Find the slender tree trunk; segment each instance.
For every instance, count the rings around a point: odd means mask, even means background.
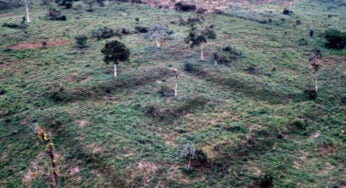
[[[219,65],[218,64],[216,59],[214,62],[215,66]]]
[[[318,73],[319,72],[315,71],[315,76],[314,74],[315,80],[315,91],[317,95],[318,92]]]
[[[222,40],[221,39],[220,46],[220,51],[222,54],[223,44]]]
[[[178,97],[177,96],[178,92],[177,94],[178,85],[178,81],[176,81],[175,86],[174,93],[174,97]]]
[[[29,12],[28,1],[29,0],[24,0],[26,8],[26,21],[29,22],[30,22]]]
[[[188,164],[188,170],[190,170],[191,163],[191,159],[189,159]]]
[[[118,76],[117,75],[117,64],[114,64],[114,77]]]
[[[201,47],[201,49],[200,60],[204,60],[204,42],[202,42]]]
[[[106,0],[106,4],[108,7],[109,4],[109,0]]]
[[[161,45],[160,40],[156,39],[155,40],[155,41],[157,48],[160,48]]]
[[[289,3],[289,10],[291,11],[293,3],[293,0]]]

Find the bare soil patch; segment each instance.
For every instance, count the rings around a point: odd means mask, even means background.
[[[323,58],[322,59],[322,65],[342,65],[346,66],[346,58],[337,56],[327,56]]]
[[[13,50],[28,49],[33,49],[49,47],[58,46],[66,45],[72,42],[72,40],[61,40],[59,41],[48,41],[45,46],[43,43],[44,42],[28,42],[20,43],[7,47]]]

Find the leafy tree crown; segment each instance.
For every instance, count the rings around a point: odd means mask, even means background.
[[[108,64],[109,62],[113,62],[114,64],[118,64],[119,62],[128,61],[129,59],[130,54],[130,50],[122,43],[116,40],[114,40],[106,43],[104,48],[100,51],[104,54],[104,62]]]

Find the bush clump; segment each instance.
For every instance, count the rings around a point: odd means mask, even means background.
[[[185,4],[181,3],[183,2],[179,2],[175,4],[175,9],[176,11],[191,12],[196,10],[197,9],[195,5]]]
[[[346,45],[346,32],[342,32],[338,30],[334,29],[330,29],[325,32],[325,37],[327,41],[326,46],[326,47],[336,49],[344,49]]]
[[[116,35],[116,33],[113,29],[106,27],[102,27],[104,28],[100,28],[97,30],[92,32],[92,37],[98,39],[96,40],[100,40],[110,38]]]
[[[290,10],[285,8],[282,13],[285,15],[289,15],[293,13],[294,12]]]
[[[61,83],[54,82],[49,84],[48,85],[44,94],[44,96],[45,96],[50,99],[54,101],[55,102],[65,102],[70,100],[71,99],[71,95],[70,94]]]
[[[310,98],[308,99],[315,100],[317,98],[317,94],[315,90],[313,89],[307,89],[303,91],[305,92],[304,93]]]
[[[5,23],[1,26],[3,27],[7,27],[13,29],[22,29],[27,28],[27,25],[26,24],[22,24],[10,23]]]
[[[48,13],[46,16],[46,19],[51,20],[64,21],[68,20],[66,19],[68,18],[59,11],[53,8],[49,8]]]
[[[213,55],[214,60],[218,62],[216,63],[227,65],[231,64],[235,62],[240,58],[242,57],[242,51],[236,49],[229,46],[227,46],[222,49],[223,52],[222,53],[218,52],[215,52]]]
[[[80,49],[86,48],[88,47],[86,43],[87,43],[88,37],[84,35],[78,35],[80,36],[76,36],[75,39],[76,47]]]
[[[140,33],[145,33],[149,32],[149,28],[147,27],[137,26],[136,25],[135,30]]]

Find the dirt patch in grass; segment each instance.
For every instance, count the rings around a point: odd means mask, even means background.
[[[28,42],[20,43],[7,47],[13,50],[28,49],[34,49],[47,47],[60,46],[66,45],[71,43],[73,41],[71,40],[62,40],[58,41],[47,41],[45,46],[43,42]]]
[[[69,174],[72,176],[80,172],[80,171],[79,167],[73,167],[69,169]]]
[[[145,161],[140,161],[138,164],[138,168],[144,175],[144,181],[147,186],[148,182],[149,184],[151,180],[150,176],[154,174],[155,174],[158,169],[157,165],[151,162]]]
[[[22,178],[22,181],[24,185],[29,186],[32,181],[34,178],[39,177],[46,176],[48,173],[49,166],[47,162],[46,161],[46,157],[47,157],[46,153],[42,152],[41,153],[37,155],[35,159],[31,161],[30,166],[24,174]]]
[[[346,66],[346,59],[345,57],[335,56],[327,56],[323,58],[322,59],[322,63],[320,64],[325,65],[342,65]]]
[[[325,144],[323,144],[319,149],[322,157],[325,157],[326,155],[334,153],[335,149],[335,147],[331,145]]]
[[[82,128],[86,126],[89,122],[86,120],[82,120],[78,122],[80,123],[78,124],[80,128]]]

